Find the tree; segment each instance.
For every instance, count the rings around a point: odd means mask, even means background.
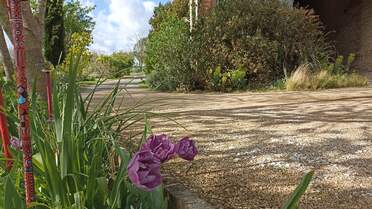
[[[109,55],[102,55],[97,59],[101,62],[110,66],[109,75],[109,77],[114,78],[119,78],[125,75],[129,75],[130,71],[134,64],[134,57],[132,53],[124,52],[118,51],[120,52],[114,52],[113,54]]]
[[[50,62],[55,66],[63,62],[65,55],[65,47],[64,40],[65,36],[64,27],[63,2],[63,0],[47,0],[47,3],[45,17],[45,36],[44,43],[45,55],[46,59]]]
[[[190,64],[192,48],[193,46],[190,37],[189,24],[173,15],[164,19],[157,30],[151,33],[146,44],[145,68],[145,72],[148,76],[148,83],[153,87],[162,90],[171,90],[180,89],[191,90],[194,84],[200,81],[199,76],[193,70]]]
[[[41,72],[45,68],[45,64],[43,52],[44,28],[44,20],[45,16],[46,0],[36,0],[32,1],[21,1],[23,20],[24,32],[25,36],[26,62],[28,82],[28,87],[31,88],[35,82],[36,88],[38,94],[42,96],[42,98],[46,98],[45,91],[45,81],[43,76]],[[7,5],[7,0],[0,0],[0,23],[6,33],[8,37],[12,37],[11,32],[10,23],[8,18]],[[31,4],[35,5],[32,10]]]
[[[161,4],[157,7],[155,8],[153,17],[150,20],[150,24],[152,27],[152,31],[156,31],[160,28],[162,23],[167,20],[168,16],[174,16],[181,19],[184,19],[184,21],[188,21],[189,15],[189,1],[187,0],[174,0],[171,2],[167,3],[163,5]]]
[[[81,0],[72,0],[70,1],[65,3],[63,10],[64,10],[64,20],[65,32],[66,36],[65,37],[65,41],[66,45],[70,46],[72,34],[77,33],[87,33],[91,35],[95,25],[95,21],[92,19],[94,18],[89,15],[95,8],[95,6],[83,6],[80,1]]]
[[[143,66],[145,57],[145,46],[147,39],[148,38],[142,38],[138,40],[138,41],[135,45],[133,51],[135,59],[138,61],[138,66],[139,66],[141,71],[143,70]]]

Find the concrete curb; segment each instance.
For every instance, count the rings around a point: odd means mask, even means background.
[[[165,189],[167,194],[169,198],[169,205],[168,209],[215,209],[210,204],[203,200],[196,194],[187,189],[186,187],[181,184],[177,183],[166,185],[165,184]]]

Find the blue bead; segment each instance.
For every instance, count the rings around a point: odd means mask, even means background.
[[[24,104],[26,102],[26,98],[21,95],[18,99],[18,104]]]

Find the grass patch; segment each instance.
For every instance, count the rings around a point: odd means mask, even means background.
[[[98,80],[82,80],[84,81],[79,81],[79,84],[84,85],[95,85],[96,84]]]
[[[297,90],[315,90],[336,88],[357,87],[364,87],[368,85],[368,80],[366,77],[359,74],[355,72],[349,73],[332,73],[326,70],[319,70],[312,72],[309,65],[302,65],[298,67],[298,68],[285,83],[286,89],[290,91]]]

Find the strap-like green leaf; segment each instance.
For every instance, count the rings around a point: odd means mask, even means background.
[[[299,204],[300,199],[305,192],[308,186],[311,181],[314,174],[314,171],[310,171],[305,175],[300,183],[281,209],[297,209],[299,208],[298,204]]]

